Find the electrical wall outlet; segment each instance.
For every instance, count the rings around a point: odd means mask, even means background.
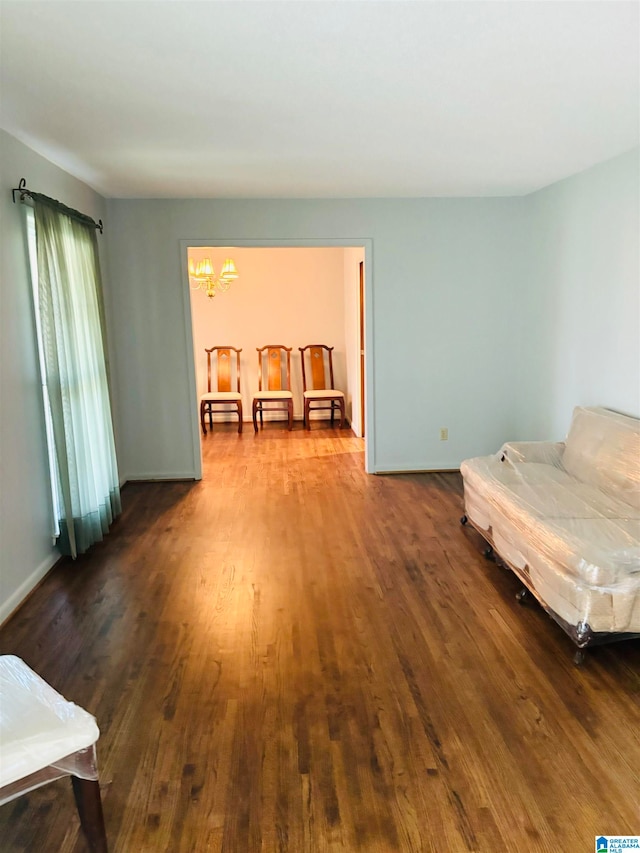
[[[440,429],[440,440],[443,441],[447,441],[448,439],[448,428],[445,427]]]

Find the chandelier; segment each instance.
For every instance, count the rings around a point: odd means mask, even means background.
[[[203,289],[209,298],[213,298],[217,292],[226,292],[229,288],[231,283],[239,277],[234,261],[228,257],[224,262],[219,276],[216,276],[210,258],[206,257],[196,262],[190,257],[188,268],[191,288],[195,290]]]

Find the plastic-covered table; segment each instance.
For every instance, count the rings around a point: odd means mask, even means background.
[[[107,843],[100,794],[95,746],[100,734],[94,717],[73,703],[66,700],[15,655],[0,656],[0,805],[58,778],[70,775],[82,828],[92,851],[106,853]]]

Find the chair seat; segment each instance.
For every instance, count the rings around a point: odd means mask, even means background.
[[[302,392],[305,399],[318,400],[323,399],[342,398],[344,397],[344,393],[338,390],[326,389],[316,389]]]
[[[86,749],[96,743],[100,733],[94,717],[73,703],[66,700],[15,655],[0,656],[0,694],[1,698],[0,719],[0,789],[39,771],[80,750]]]
[[[229,391],[227,392],[207,392],[201,396],[201,402],[227,402],[225,401],[233,402],[241,400],[241,393]]]
[[[292,392],[284,390],[274,391],[268,391],[260,391],[253,395],[253,400],[279,400],[292,399],[293,396]]]

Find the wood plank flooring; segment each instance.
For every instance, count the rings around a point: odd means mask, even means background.
[[[205,479],[201,483],[129,484],[123,491],[124,512],[105,541],[75,563],[60,565],[0,632],[0,652],[18,654],[64,695],[94,713],[100,726],[99,754],[104,812],[112,852],[282,851],[400,851],[549,853],[593,850],[595,834],[640,834],[640,644],[636,641],[593,650],[584,669],[575,668],[569,638],[534,604],[518,605],[516,577],[482,558],[478,534],[460,526],[462,492],[459,474],[366,476],[361,442],[350,434],[316,424],[310,433],[269,423],[258,437],[219,425],[204,440]],[[0,808],[0,851],[84,851],[69,782],[61,780]]]

